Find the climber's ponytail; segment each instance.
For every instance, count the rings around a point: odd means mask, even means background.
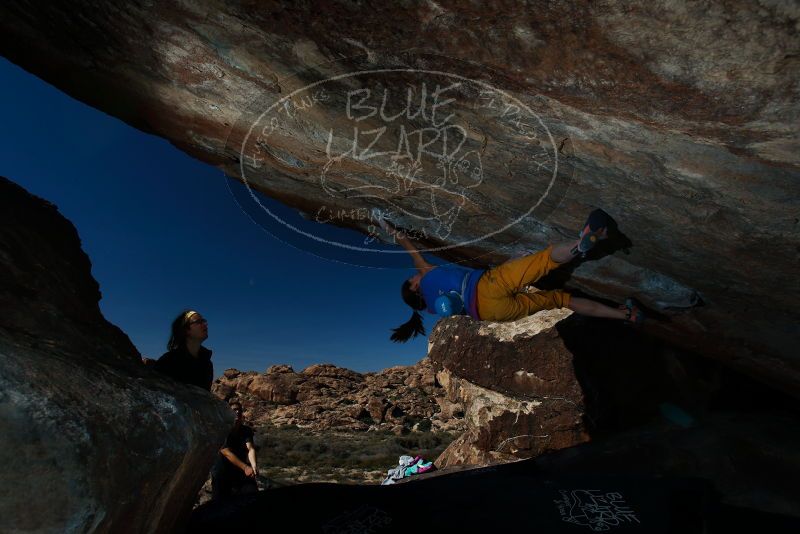
[[[424,310],[427,306],[424,300],[419,293],[415,292],[410,289],[410,282],[406,279],[401,288],[401,292],[404,302],[411,307],[414,311],[411,317],[408,321],[397,328],[392,329],[393,333],[390,338],[392,342],[405,342],[410,338],[421,334],[425,336],[425,330],[422,315],[416,310]]]
[[[415,337],[420,334],[424,335],[425,332],[422,315],[415,310],[413,313],[411,319],[399,327],[394,329],[390,339],[394,342],[406,342],[411,336]]]

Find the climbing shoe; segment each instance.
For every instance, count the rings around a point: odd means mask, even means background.
[[[573,250],[573,254],[580,254],[583,256],[594,247],[599,240],[606,239],[609,226],[611,222],[611,217],[604,211],[598,208],[592,211],[579,235],[579,243]]]
[[[620,306],[620,309],[626,310],[626,317],[625,319],[626,323],[638,326],[644,322],[645,316],[642,310],[639,302],[632,298],[627,298],[624,306]]]

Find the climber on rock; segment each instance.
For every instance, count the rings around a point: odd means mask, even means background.
[[[402,283],[401,289],[402,299],[414,310],[411,319],[393,331],[391,341],[402,342],[425,332],[421,309],[444,317],[456,314],[466,314],[477,320],[498,321],[514,321],[542,310],[560,308],[568,308],[582,315],[618,319],[637,325],[643,323],[644,315],[635,299],[629,298],[624,305],[614,308],[586,298],[574,297],[564,290],[526,292],[522,289],[535,282],[553,269],[587,253],[600,240],[607,238],[612,218],[601,209],[592,211],[577,240],[549,246],[542,251],[511,260],[488,270],[467,268],[451,264],[438,266],[428,263],[410,241],[400,232],[395,233],[397,240],[411,255],[418,273]],[[394,232],[383,218],[378,221],[387,232]]]

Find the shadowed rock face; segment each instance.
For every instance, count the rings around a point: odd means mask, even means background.
[[[228,407],[197,387],[177,384],[144,367],[128,337],[104,319],[97,304],[101,296],[74,228],[52,205],[25,192],[22,188],[0,177],[0,393],[0,531],[105,532],[171,532],[185,519],[233,419]]]
[[[441,468],[470,464],[487,464],[536,457],[584,443],[619,439],[620,434],[631,434],[666,420],[678,425],[692,425],[691,420],[733,412],[759,413],[768,418],[780,413],[789,419],[796,418],[797,403],[790,397],[715,362],[664,344],[661,340],[613,320],[588,318],[563,310],[547,310],[511,323],[476,322],[460,316],[440,321],[431,333],[428,355],[448,401],[463,407],[466,431],[441,454],[436,463]],[[791,454],[786,457],[786,464],[791,465]]]
[[[722,2],[579,2],[530,6],[508,1],[501,8],[452,2],[373,5],[366,2],[299,3],[199,2],[79,2],[63,8],[55,3],[4,3],[0,10],[0,53],[65,91],[144,130],[165,137],[190,154],[250,183],[257,189],[314,217],[320,210],[395,209],[397,223],[419,231],[425,246],[469,244],[440,252],[445,257],[484,266],[574,235],[591,207],[602,206],[617,219],[623,236],[566,273],[567,287],[616,301],[633,294],[661,317],[647,328],[655,335],[712,356],[795,393],[800,389],[800,362],[797,358],[799,285],[794,280],[800,246],[798,218],[800,138],[797,74],[800,69],[798,8],[792,3],[734,1]],[[414,103],[421,95],[421,69],[430,89],[454,79],[429,73],[444,72],[479,81],[451,90],[454,131],[463,132],[463,161],[480,176],[445,165],[451,174],[435,182],[436,162],[423,160],[423,189],[410,188],[395,160],[345,152],[353,137],[353,118],[347,115],[346,91],[393,86],[392,102],[402,103],[405,88],[413,88]],[[296,94],[275,129],[258,116],[272,104],[308,84],[346,72],[395,69],[380,80],[354,76]],[[393,122],[373,149],[401,147],[404,133]],[[359,132],[376,131],[391,122],[376,115],[359,122]],[[329,222],[368,231],[364,217],[342,217]],[[381,193],[370,197],[352,193],[373,187]],[[254,123],[262,137],[247,135]],[[494,99],[480,93],[489,85]]]
[[[798,531],[797,502],[793,473],[776,469],[772,455],[776,450],[791,451],[795,433],[785,420],[747,419],[747,427],[759,429],[753,435],[742,428],[739,412],[731,417],[711,419],[692,429],[656,428],[650,433],[638,433],[604,445],[587,444],[534,459],[457,472],[438,471],[411,477],[407,482],[388,487],[357,485],[305,484],[243,496],[233,501],[212,502],[195,509],[190,524],[190,532],[213,532],[251,529],[262,524],[265,514],[301,531],[359,532],[370,531],[399,533],[408,531],[409,508],[414,510],[414,518],[436,531],[509,532],[518,530],[521,525],[535,525],[539,531],[557,533],[615,531],[651,533],[757,531],[790,533]],[[737,468],[746,464],[750,472],[743,475]]]
[[[570,450],[557,451],[530,461],[544,472],[558,475],[612,473],[623,475],[648,473],[663,476],[698,477],[713,481],[716,489],[729,504],[793,516],[799,521],[796,481],[800,468],[800,456],[795,449],[798,437],[797,414],[777,409],[756,412],[746,407],[741,411],[705,414],[685,428],[663,421],[622,433],[610,439],[584,444]]]

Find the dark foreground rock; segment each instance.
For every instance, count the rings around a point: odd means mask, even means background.
[[[759,509],[770,513],[800,516],[800,494],[797,490],[797,481],[800,477],[800,454],[797,449],[800,438],[800,415],[777,408],[773,410],[728,411],[698,416],[693,422],[685,427],[664,421],[573,448],[544,455],[534,460],[536,467],[547,473],[580,475],[613,473],[621,475],[649,474],[659,476],[686,477],[694,476],[712,481],[724,502],[731,505]]]
[[[74,228],[52,205],[33,196],[5,179],[0,177],[0,395],[0,532],[171,532],[185,520],[233,418],[225,405],[206,391],[170,381],[145,368],[127,336],[103,318],[98,306],[100,293]]]
[[[712,533],[749,532],[794,533],[800,529],[800,498],[795,488],[800,471],[800,458],[795,449],[800,437],[798,412],[789,410],[754,410],[712,414],[698,418],[686,427],[667,421],[652,424],[617,436],[542,455],[538,458],[474,469],[452,468],[413,477],[396,485],[379,487],[309,484],[267,491],[233,501],[209,504],[197,509],[192,516],[189,532],[213,532],[228,529],[248,530],[262,524],[265,518],[298,532],[407,532],[412,526],[440,532],[510,532],[524,529],[547,533],[606,531],[654,533]]]
[[[259,527],[268,518],[272,527],[300,532],[344,533],[349,532],[407,532],[413,528],[436,532],[512,532],[523,530],[552,533],[612,531],[647,533],[722,533],[757,530],[774,533],[794,533],[800,526],[800,518],[721,503],[710,482],[694,477],[659,477],[644,475],[561,474],[543,472],[531,459],[514,463],[458,472],[393,486],[347,486],[323,484],[310,484],[267,491],[222,503],[212,503],[199,507],[192,516],[188,532],[248,531]]]
[[[188,531],[195,532],[249,531],[260,525],[268,518],[272,526],[282,531],[338,533],[362,532],[383,533],[422,530],[429,532],[512,532],[522,529],[539,532],[556,533],[604,531],[616,527],[627,532],[648,533],[699,532],[710,521],[702,514],[711,512],[713,498],[708,485],[696,480],[659,480],[651,477],[543,476],[528,465],[510,464],[462,472],[412,483],[390,486],[338,486],[323,484],[312,484],[272,490],[220,504],[211,503],[195,509]]]

